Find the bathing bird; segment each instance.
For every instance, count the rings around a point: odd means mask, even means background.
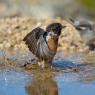
[[[39,27],[37,27],[34,29],[24,37],[23,41],[25,41],[25,43],[28,47],[31,52],[38,58],[38,65],[39,65],[43,68],[47,66],[51,66],[50,65],[51,64],[54,57],[57,51],[58,44],[58,40],[61,33],[62,29],[66,27],[67,26],[64,26],[60,23],[53,23],[49,24],[46,28],[47,29],[43,29]],[[49,65],[45,65],[48,64],[49,64]]]

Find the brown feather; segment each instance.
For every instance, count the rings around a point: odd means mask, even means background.
[[[58,39],[57,38],[55,39],[51,38],[49,39],[48,40],[48,46],[50,50],[56,51],[58,44]]]
[[[27,34],[23,40],[24,42],[25,40],[25,42],[28,46],[29,50],[34,54],[36,54],[37,48],[37,42],[40,36],[43,35],[44,31],[44,30],[38,27],[34,29],[29,33]]]

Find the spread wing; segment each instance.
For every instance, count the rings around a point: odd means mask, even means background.
[[[36,54],[37,48],[37,42],[40,36],[44,34],[45,32],[42,28],[36,27],[38,28],[33,29],[31,32],[27,34],[23,40],[24,42],[25,40],[26,45],[28,45],[29,50],[34,54]]]

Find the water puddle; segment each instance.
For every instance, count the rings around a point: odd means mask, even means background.
[[[27,73],[23,72],[21,67],[17,69],[15,68],[16,67],[12,68],[9,66],[12,69],[8,69],[7,67],[8,59],[7,61],[5,60],[4,59],[2,55],[4,55],[4,53],[3,53],[1,54],[0,55],[0,91],[0,95],[95,95],[95,64],[79,64],[67,59],[65,61],[64,59],[60,60],[54,60],[53,64],[52,65],[52,69],[46,69],[36,68],[32,70],[29,70],[30,72],[27,71]],[[28,59],[24,56],[17,58],[19,57],[11,56],[4,56],[11,59],[11,62],[19,63],[20,64],[24,64],[25,60],[25,58]],[[73,68],[78,68],[79,70],[78,72],[70,71]],[[3,66],[1,66],[1,64],[6,64]],[[32,61],[31,60],[31,59],[28,60]],[[4,63],[5,62],[7,63]]]
[[[30,77],[26,74],[22,72],[11,70],[0,70],[0,95],[27,95],[27,94],[25,90],[25,86],[29,81],[31,78],[32,77]]]
[[[95,70],[93,71],[88,71],[84,72],[82,71],[75,73],[71,72],[67,73],[58,72],[54,74],[48,71],[39,70],[34,73],[33,72],[33,76],[31,76],[23,72],[15,70],[0,70],[0,95],[82,95],[94,95],[95,93]]]
[[[64,74],[60,74],[56,76],[55,75],[55,80],[57,84],[58,88],[58,95],[94,95],[95,93],[95,74],[94,76],[94,80],[87,80],[85,76],[84,78],[83,76],[85,73],[81,76],[80,74],[72,73],[66,73]],[[90,79],[90,76],[87,77]]]

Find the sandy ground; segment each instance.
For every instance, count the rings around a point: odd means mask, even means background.
[[[79,34],[78,31],[75,30],[73,26],[72,26],[67,22],[64,20],[59,19],[61,18],[52,19],[40,20],[36,21],[38,20],[31,18],[33,17],[14,17],[16,18],[12,18],[0,19],[0,50],[8,50],[15,51],[17,50],[22,51],[26,51],[27,49],[27,48],[22,40],[23,40],[24,36],[28,33],[34,28],[38,26],[42,27],[43,28],[44,28],[49,24],[53,22],[59,22],[63,24],[64,25],[66,25],[66,27],[62,32],[59,40],[59,44],[58,51],[62,50],[65,51],[63,50],[72,51],[82,51],[86,48],[84,43],[82,42]]]
[[[27,63],[32,63],[30,62],[32,59],[32,62],[35,61],[33,57],[27,47],[23,41],[23,39],[27,34],[28,33],[33,29],[38,26],[44,28],[49,24],[53,22],[59,22],[66,26],[67,27],[63,30],[62,31],[61,35],[59,39],[58,51],[56,57],[55,55],[55,59],[62,59],[66,58],[77,63],[95,63],[95,53],[89,51],[87,46],[82,41],[78,31],[74,30],[76,29],[66,21],[60,18],[53,19],[37,20],[31,17],[16,17],[12,18],[8,18],[0,19],[0,60],[2,60],[1,63],[9,63],[13,66],[17,66],[19,65],[14,63],[19,63],[20,67],[22,62],[23,64],[23,65]],[[28,68],[34,68],[36,67],[34,66],[31,67],[29,64]]]

